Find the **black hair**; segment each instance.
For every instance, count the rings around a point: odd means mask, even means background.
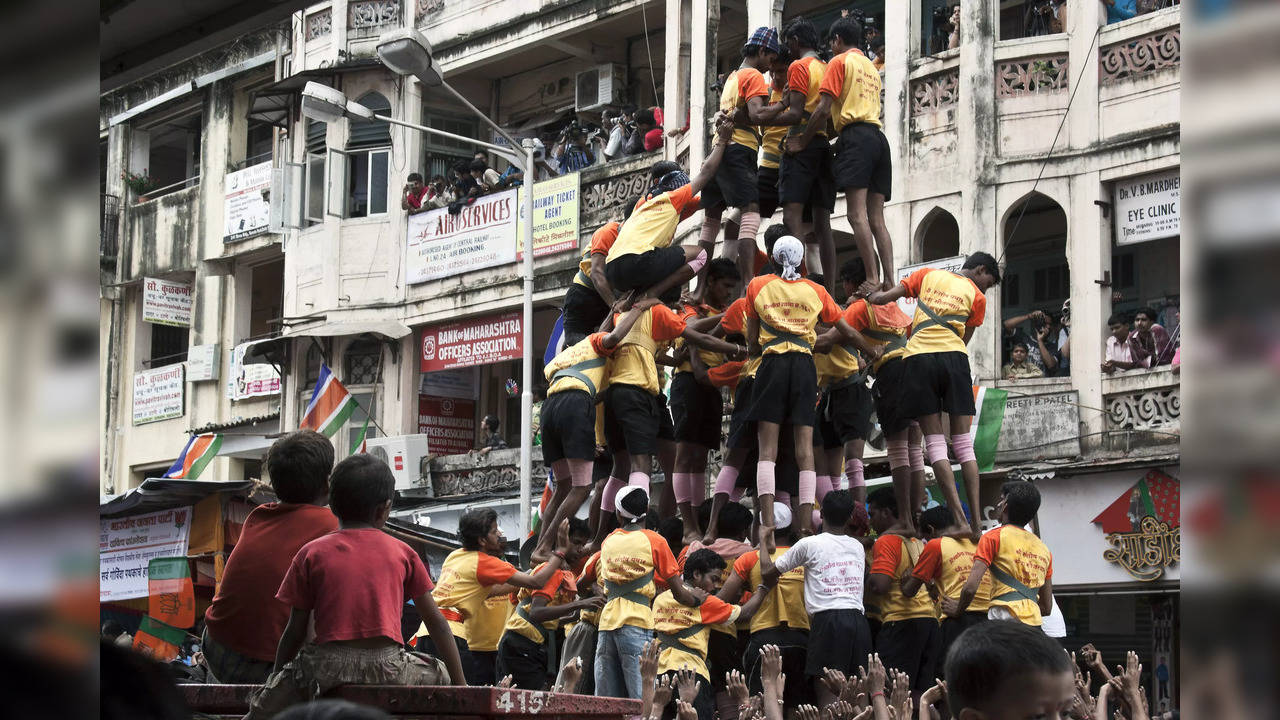
[[[410,182],[423,182],[424,178],[423,178],[422,174],[415,172],[408,174],[407,181]]]
[[[857,288],[866,280],[865,264],[860,257],[856,257],[843,264],[840,268],[839,279],[843,281],[848,281]]]
[[[280,500],[287,503],[310,503],[316,501],[325,491],[329,476],[334,467],[334,448],[328,438],[313,430],[306,429],[290,433],[273,443],[267,454],[266,463],[271,485]]]
[[[815,273],[809,273],[808,277],[814,284],[825,286],[825,275],[819,271]],[[799,268],[796,270],[799,271]]]
[[[1001,486],[1001,493],[1005,499],[1006,512],[1010,523],[1020,526],[1025,526],[1034,518],[1041,504],[1041,496],[1034,483],[1027,481],[1008,481]]]
[[[831,26],[828,33],[829,38],[838,36],[845,45],[852,47],[861,47],[864,41],[864,32],[861,24],[852,17],[843,17],[836,20]]]
[[[666,542],[673,555],[678,555],[684,546],[683,539],[683,521],[678,517],[669,517],[661,520],[657,525],[656,531]],[[656,521],[655,517],[647,518],[652,521]]]
[[[483,418],[483,423],[488,430],[495,433],[497,432],[500,426],[500,421],[496,416],[489,414]]]
[[[998,285],[1001,280],[1000,268],[996,258],[986,252],[978,251],[968,256],[963,264],[962,269],[985,268],[993,278],[993,284]]]
[[[489,533],[497,519],[497,512],[492,508],[474,508],[467,511],[459,518],[458,531],[464,550],[474,551],[480,549],[480,541]]]
[[[776,58],[775,62],[781,63],[789,66],[794,59],[789,48],[785,45],[781,45]]]
[[[826,494],[821,505],[821,516],[825,522],[838,526],[845,526],[854,512],[854,502],[852,494],[847,490],[833,490]]]
[[[725,505],[721,512],[718,524],[719,537],[736,538],[744,537],[749,533],[753,518],[752,512],[740,503],[732,502]]]
[[[1126,311],[1114,311],[1108,319],[1108,325],[1120,324],[1124,324],[1126,325],[1131,324],[1132,318]]]
[[[568,530],[569,537],[579,536],[577,537],[591,537],[590,525],[587,521],[576,517],[568,518],[569,523]]]
[[[467,165],[468,171],[480,171],[482,172],[489,168],[486,160],[474,159]]]
[[[897,504],[897,500],[893,488],[886,486],[882,486],[870,492],[867,497],[867,502],[870,507],[889,511],[894,517],[898,517],[899,510]]]
[[[431,181],[433,183],[437,181],[443,182],[447,179],[442,175],[437,174],[432,176]]]
[[[956,718],[965,707],[986,712],[1004,687],[1019,687],[1022,679],[1034,673],[1059,674],[1071,672],[1071,661],[1061,646],[1038,627],[1016,622],[995,621],[976,624],[960,634],[949,649],[944,663],[948,705]]]
[[[648,508],[648,493],[635,493],[633,492],[624,497],[620,503],[622,508],[632,515],[638,518],[647,514]]]
[[[473,151],[473,159],[479,159],[484,158],[487,162],[488,155],[488,151],[481,149],[477,149]]]
[[[621,115],[634,115],[637,109],[637,106],[633,104],[625,104],[620,110]]]
[[[770,263],[772,261],[772,254],[773,248],[778,239],[791,233],[784,224],[779,223],[769,227],[765,230],[764,237],[766,252],[769,256]]]
[[[751,44],[742,46],[741,55],[744,59],[757,57],[766,52],[776,52],[768,49],[761,45]]]
[[[1020,341],[1018,341],[1012,344],[1012,349],[1016,349],[1020,348],[1024,350],[1029,352],[1029,347],[1027,343]]]
[[[717,572],[723,571],[726,567],[726,562],[718,553],[707,548],[701,548],[689,554],[684,563],[683,578],[690,582],[695,575],[710,571]]]
[[[1156,310],[1148,306],[1145,306],[1134,311],[1133,316],[1135,320],[1140,315],[1145,315],[1150,318],[1153,323],[1157,322],[1159,316]]]
[[[922,511],[919,524],[922,530],[928,528],[936,533],[948,527],[952,524],[952,516],[949,508],[944,505],[937,505]]]
[[[816,51],[820,43],[819,34],[815,26],[807,19],[803,17],[797,17],[782,28],[781,37],[785,45],[788,38],[794,38],[801,47]]]
[[[635,115],[635,121],[637,125],[655,125],[657,124],[655,115],[652,108],[647,107],[637,111]]]
[[[741,274],[734,261],[723,257],[713,259],[707,263],[708,270],[707,281],[712,282],[724,278],[730,278],[737,282],[741,282]]]
[[[678,162],[664,160],[654,163],[650,170],[650,182],[655,182],[670,172],[684,170]]]
[[[330,481],[330,508],[339,520],[347,522],[373,522],[381,505],[393,500],[395,492],[395,479],[389,467],[381,460],[369,454],[357,454],[344,459],[335,466]]]

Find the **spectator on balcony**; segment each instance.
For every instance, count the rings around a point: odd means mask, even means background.
[[[1144,364],[1135,360],[1131,345],[1130,324],[1129,316],[1121,312],[1116,312],[1108,319],[1108,325],[1110,332],[1107,341],[1105,358],[1101,368],[1104,373],[1110,374],[1117,370],[1126,370],[1138,367],[1144,367]]]
[[[483,436],[481,447],[472,452],[482,456],[489,454],[492,450],[507,449],[508,446],[505,440],[499,432],[500,426],[500,420],[495,416],[490,414],[485,416],[482,422],[482,429],[486,432]]]
[[[1028,348],[1029,363],[1040,369],[1045,376],[1057,368],[1057,359],[1047,332],[1050,320],[1047,314],[1042,311],[1036,310],[1031,312],[1006,319],[1003,323],[1003,355],[1007,358],[1012,357],[1013,347],[1017,344],[1021,344]],[[1032,334],[1020,326],[1029,321],[1032,324]]]
[[[661,128],[656,120],[653,108],[645,108],[636,112],[634,127],[629,136],[624,149],[625,155],[633,155],[642,153],[661,146]],[[654,145],[650,135],[654,129],[658,130],[656,145]]]
[[[469,164],[469,175],[475,180],[478,190],[478,195],[483,195],[498,191],[503,187],[501,175],[495,170],[489,167],[487,161],[479,157],[479,152],[476,158]]]
[[[882,42],[873,48],[873,56],[872,63],[878,72],[884,73],[885,60],[884,57],[885,51],[885,47]]]
[[[1134,358],[1147,368],[1170,364],[1177,345],[1165,329],[1157,321],[1158,313],[1150,307],[1144,307],[1135,312],[1132,332],[1129,337],[1130,348]]]
[[[562,131],[557,142],[552,151],[552,157],[556,162],[561,175],[579,171],[596,163],[596,157],[590,146],[587,130],[575,119]]]
[[[1107,24],[1113,23],[1133,18],[1137,15],[1137,0],[1101,0],[1107,9]]]
[[[1009,380],[1044,377],[1045,373],[1043,369],[1028,360],[1028,346],[1022,342],[1015,342],[1012,348],[1011,361],[1003,366],[1002,375],[1004,379]]]
[[[410,215],[422,212],[430,208],[425,205],[424,201],[428,195],[428,190],[423,181],[423,177],[420,173],[414,172],[409,175],[402,192],[401,207]]]
[[[618,113],[606,112],[602,117],[602,122],[609,130],[607,142],[602,152],[606,162],[614,160],[624,156],[631,132],[635,129],[634,118],[636,107],[632,105],[625,105]]]
[[[1056,336],[1051,333],[1051,337],[1056,338],[1058,365],[1055,375],[1061,377],[1066,377],[1070,375],[1070,331],[1071,327],[1070,304],[1070,298],[1063,302]]]
[[[427,186],[427,194],[423,204],[426,209],[437,209],[445,207],[454,201],[455,197],[452,187],[448,184],[443,176],[439,175],[432,176],[430,185]]]

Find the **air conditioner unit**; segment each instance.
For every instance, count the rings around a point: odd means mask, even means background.
[[[426,462],[428,454],[428,436],[424,434],[405,435],[370,438],[367,441],[367,453],[385,462],[391,470],[395,478],[395,489],[402,492],[411,491],[412,495],[430,497],[434,495]]]
[[[622,66],[615,64],[602,64],[576,74],[575,83],[576,90],[575,99],[575,108],[579,112],[601,109],[608,106],[621,104],[624,80]]]

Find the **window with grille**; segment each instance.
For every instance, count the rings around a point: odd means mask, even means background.
[[[148,367],[155,368],[185,362],[187,358],[189,343],[189,328],[165,325],[151,324],[150,360],[146,363]]]
[[[381,345],[377,340],[361,339],[351,344],[347,350],[344,357],[345,371],[342,381],[346,385],[371,385],[377,383],[381,352]]]
[[[306,126],[306,167],[304,209],[305,207],[305,226],[311,226],[323,222],[324,213],[326,154],[325,155],[327,123],[309,120]]]

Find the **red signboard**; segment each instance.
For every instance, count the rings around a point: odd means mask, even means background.
[[[420,368],[422,372],[429,372],[489,364],[522,358],[522,335],[521,316],[518,311],[500,315],[480,317],[460,322],[432,326],[425,329],[420,342]]]
[[[433,455],[465,454],[476,445],[475,400],[420,395],[419,402],[418,433],[428,435],[428,448]]]

